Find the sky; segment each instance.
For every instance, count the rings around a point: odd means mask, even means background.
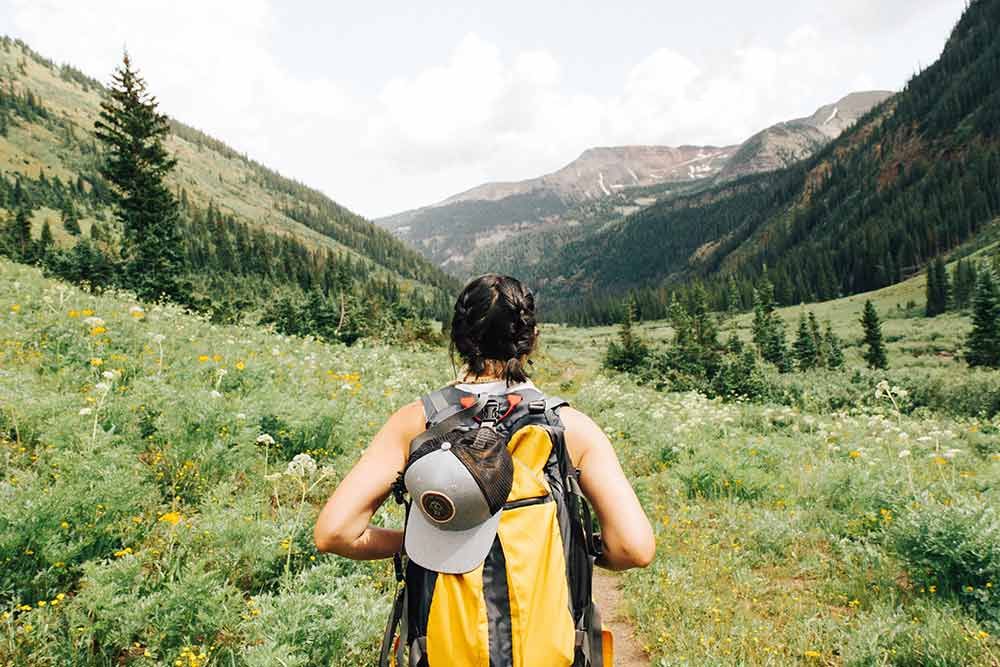
[[[544,0],[379,1],[231,0],[0,0],[0,33],[21,38],[47,58],[72,65],[107,83],[126,46],[164,112],[213,136],[266,165],[321,191],[369,219],[425,205],[488,181],[526,179],[559,169],[589,147],[635,144],[733,145],[775,122],[805,116],[855,90],[900,90],[912,75],[936,59],[967,0],[840,0],[828,3],[802,3],[797,0],[607,1],[548,2]]]

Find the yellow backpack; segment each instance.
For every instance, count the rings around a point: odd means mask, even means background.
[[[543,395],[532,386],[489,397],[477,397],[451,386],[422,397],[429,428],[411,443],[411,455],[423,442],[478,427],[477,416],[487,398],[501,401],[508,407],[497,425],[514,462],[514,479],[492,547],[480,567],[460,575],[430,571],[398,554],[395,559],[399,588],[383,638],[379,666],[410,667],[612,667],[612,637],[602,629],[599,612],[591,597],[594,560],[600,553],[600,535],[594,533],[590,509],[578,483],[579,471],[571,463],[557,410],[567,402]],[[411,510],[400,476],[393,488],[395,499]]]

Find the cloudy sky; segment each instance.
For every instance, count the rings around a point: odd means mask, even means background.
[[[617,1],[559,3],[542,0],[325,2],[314,0],[0,0],[0,32],[20,37],[48,58],[74,65],[105,82],[126,45],[164,111],[223,140],[261,162],[317,188],[361,214],[375,217],[430,203],[483,182],[527,178],[560,168],[589,146],[635,144],[732,144],[775,122],[811,114],[818,107],[857,89],[900,89],[916,70],[935,61],[966,0],[842,0],[817,4],[787,0]]]

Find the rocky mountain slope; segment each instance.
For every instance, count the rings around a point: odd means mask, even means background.
[[[776,124],[754,135],[745,141],[726,163],[719,174],[718,180],[729,180],[750,174],[773,170],[788,166],[813,154],[852,125],[873,107],[892,96],[892,91],[868,91],[852,93],[832,104],[821,107],[810,116]]]
[[[936,62],[914,76],[901,92],[879,104],[813,156],[778,171],[752,175],[658,203],[582,239],[570,241],[524,272],[546,295],[547,303],[561,302],[568,313],[588,298],[613,302],[629,291],[643,290],[650,303],[666,304],[672,292],[696,280],[707,288],[714,303],[722,303],[728,290],[747,293],[766,270],[780,304],[795,304],[873,290],[905,280],[936,257],[973,238],[1000,213],[1000,47],[1000,0],[977,0],[969,4]]]
[[[627,146],[590,148],[560,170],[539,177],[521,181],[484,184],[425,207],[378,219],[376,223],[390,230],[455,275],[538,260],[546,256],[547,250],[571,239],[579,239],[607,223],[637,211],[661,199],[750,174],[773,170],[813,154],[855,121],[860,115],[891,94],[883,91],[853,93],[807,117],[779,123],[734,146]],[[519,241],[511,247],[498,247],[500,241],[510,245],[513,238]],[[521,237],[543,235],[545,239]]]

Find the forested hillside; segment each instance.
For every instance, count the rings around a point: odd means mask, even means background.
[[[929,260],[965,241],[1000,212],[1000,87],[1000,0],[982,0],[972,3],[953,31],[938,61],[913,77],[902,92],[874,108],[854,126],[812,158],[775,173],[746,177],[727,185],[653,206],[590,238],[566,245],[555,260],[539,267],[534,278],[543,284],[550,300],[562,304],[562,316],[581,321],[599,321],[614,317],[614,304],[626,290],[646,290],[643,300],[662,315],[674,286],[693,279],[704,281],[716,306],[722,306],[729,295],[739,293],[746,308],[751,285],[766,269],[780,303],[789,304],[861,292],[893,284],[920,270]],[[592,297],[581,308],[580,291]]]
[[[199,131],[172,119],[166,147],[179,163],[168,181],[180,204],[184,261],[198,303],[218,319],[235,319],[245,312],[265,309],[281,297],[296,301],[319,297],[333,310],[345,313],[402,307],[418,316],[444,316],[455,281],[391,235],[313,189],[278,174]],[[109,185],[100,175],[101,148],[94,135],[94,124],[105,88],[100,83],[70,66],[53,64],[20,41],[4,37],[0,47],[0,229],[30,229],[30,238],[8,230],[4,252],[22,261],[40,262],[52,251],[62,255],[45,263],[63,277],[100,286],[111,283],[119,227],[112,212]]]

